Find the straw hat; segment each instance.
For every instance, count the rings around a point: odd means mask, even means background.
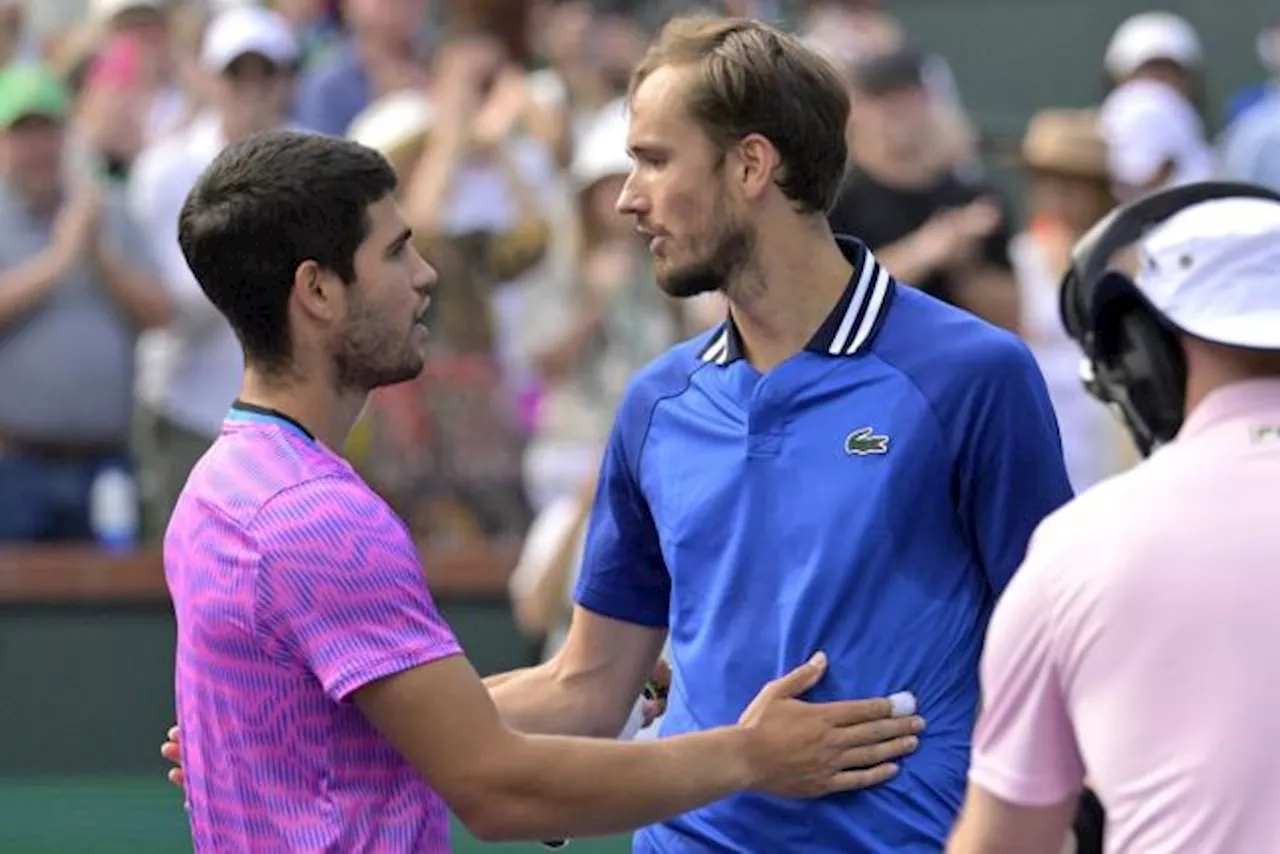
[[[1100,133],[1097,110],[1048,109],[1036,113],[1029,122],[1021,147],[1022,161],[1028,168],[1089,178],[1106,179],[1108,174],[1106,145]]]

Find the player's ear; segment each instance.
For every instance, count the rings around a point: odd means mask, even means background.
[[[309,317],[322,322],[332,322],[338,319],[345,304],[342,282],[332,272],[325,269],[315,261],[309,259],[301,263],[295,271],[291,300]]]
[[[775,172],[779,164],[779,157],[776,148],[761,134],[749,134],[738,143],[734,153],[735,161],[733,178],[737,181],[744,196],[749,199],[759,198],[773,185]]]

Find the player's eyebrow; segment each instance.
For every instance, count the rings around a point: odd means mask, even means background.
[[[668,148],[651,143],[641,142],[628,146],[627,150],[628,154],[632,159],[639,160],[651,160],[668,155]]]
[[[402,247],[412,238],[412,229],[406,227],[396,238],[389,243],[386,249],[386,255],[392,256],[399,252]]]

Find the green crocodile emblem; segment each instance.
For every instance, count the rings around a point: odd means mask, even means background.
[[[872,427],[864,427],[849,434],[845,441],[845,453],[851,455],[887,454],[890,437],[884,435],[876,435]]]

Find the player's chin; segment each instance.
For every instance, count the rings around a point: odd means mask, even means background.
[[[415,379],[424,371],[426,359],[421,345],[410,344],[393,366],[388,366],[386,370],[381,373],[379,387],[394,385]]]

